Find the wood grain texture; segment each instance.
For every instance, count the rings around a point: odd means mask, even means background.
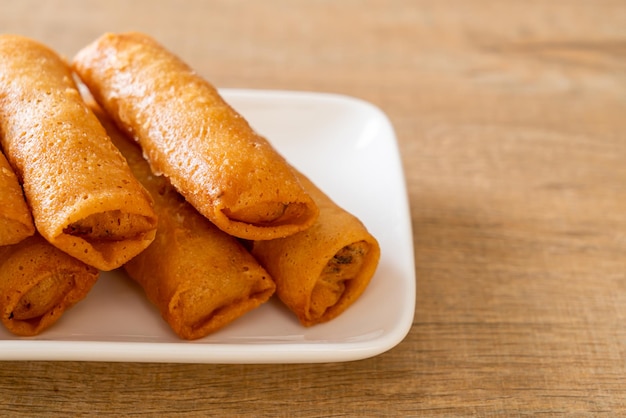
[[[409,335],[400,345],[379,357],[350,363],[301,365],[202,365],[48,362],[4,362],[0,364],[0,415],[129,415],[182,416],[205,415],[260,416],[525,416],[530,415],[617,416],[626,414],[626,90],[626,4],[622,1],[399,1],[185,1],[89,1],[54,1],[40,3],[35,1],[3,2],[0,30],[36,37],[69,56],[103,32],[136,29],[153,34],[219,87],[328,91],[356,96],[372,102],[388,113],[397,134],[408,183],[418,280],[416,317]]]

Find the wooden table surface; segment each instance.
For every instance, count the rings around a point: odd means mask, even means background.
[[[250,1],[1,1],[0,31],[30,35],[69,56],[105,31],[139,30],[152,34],[219,87],[301,90],[341,93],[370,101],[387,113],[396,130],[408,185],[417,279],[417,306],[411,331],[400,345],[374,358],[346,363],[274,365],[220,365],[72,362],[0,362],[0,416],[88,414],[182,416],[186,415],[315,416],[509,416],[536,415],[613,416],[626,414],[626,1],[517,1],[388,1],[294,1],[284,0]]]

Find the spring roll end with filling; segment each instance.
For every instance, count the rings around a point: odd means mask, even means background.
[[[150,301],[159,308],[162,316],[177,335],[185,339],[196,339],[214,332],[267,301],[275,291],[275,285],[269,275],[237,241],[213,225],[179,197],[173,188],[163,187],[163,194],[155,198],[160,220],[155,240],[146,250],[125,264],[126,273],[141,285]]]
[[[310,229],[282,239],[267,241],[253,241],[252,246],[252,253],[274,278],[277,288],[276,292],[281,301],[293,311],[303,325],[308,326],[328,321],[338,316],[357,300],[367,287],[377,268],[380,256],[380,247],[378,242],[367,230],[360,220],[334,203],[306,177],[301,176],[305,189],[312,195],[320,209],[320,217]]]
[[[37,335],[57,322],[64,313],[86,296],[99,277],[98,270],[79,261],[51,245],[40,236],[36,234],[17,244],[0,248],[0,310],[1,320],[7,329],[16,335],[23,336]]]
[[[134,177],[123,157],[111,142],[102,126],[83,100],[73,79],[71,70],[66,62],[49,48],[28,38],[12,35],[0,35],[0,142],[8,160],[20,179],[38,231],[49,242],[82,261],[102,270],[113,270],[146,247],[154,236],[157,221],[148,194]]]

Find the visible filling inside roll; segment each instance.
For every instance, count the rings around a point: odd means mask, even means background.
[[[312,292],[311,298],[310,311],[311,317],[315,318],[320,317],[325,313],[327,309],[333,306],[339,301],[346,289],[346,282],[356,277],[361,270],[369,249],[369,244],[364,241],[359,241],[348,245],[339,250],[328,262],[324,268]]]
[[[280,202],[263,202],[253,206],[247,207],[234,211],[228,209],[224,209],[224,214],[231,220],[242,222],[257,226],[278,226],[293,223],[299,223],[298,221],[308,218],[308,206],[303,203],[291,203],[287,204]]]
[[[48,312],[66,296],[75,285],[74,274],[62,271],[52,273],[38,283],[20,298],[18,303],[11,314],[11,319],[24,321],[37,319]]]
[[[118,241],[135,238],[155,228],[151,220],[145,216],[123,212],[119,210],[114,210],[105,212],[93,214],[77,222],[71,224],[64,229],[64,233],[88,240],[103,241]]]

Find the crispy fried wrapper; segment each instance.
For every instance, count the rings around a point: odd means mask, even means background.
[[[72,257],[48,243],[38,233],[13,245],[0,247],[0,314],[3,325],[12,333],[19,336],[32,336],[37,335],[54,324],[69,309],[85,297],[99,277],[99,271]]]
[[[310,326],[331,320],[339,315],[355,302],[367,287],[377,268],[380,256],[380,248],[378,242],[368,231],[359,219],[337,205],[305,176],[300,174],[302,183],[307,191],[315,200],[320,210],[320,217],[310,229],[285,238],[268,241],[253,241],[251,252],[274,278],[277,288],[276,293],[282,302],[294,313],[303,325]]]
[[[73,80],[70,68],[54,51],[30,39],[15,35],[0,35],[0,139],[5,155],[21,181],[37,229],[42,236],[52,244],[80,260],[101,270],[110,270],[118,267],[148,246],[154,238],[157,220],[149,194],[134,177],[123,157],[111,142],[98,120],[82,99]]]
[[[241,238],[259,240],[283,237],[308,228],[318,215],[318,210],[310,196],[306,193],[286,162],[264,137],[255,132],[244,118],[225,102],[216,89],[181,60],[148,36],[138,33],[104,34],[74,57],[73,66],[96,100],[113,118],[121,128],[138,141],[154,172],[164,174],[181,194],[200,212],[225,232]]]
[[[113,141],[123,153],[136,176],[154,197],[156,211],[159,217],[159,222],[155,240],[147,249],[126,263],[124,267],[129,276],[141,285],[150,301],[158,307],[162,316],[179,337],[190,340],[203,337],[225,326],[268,300],[275,291],[275,285],[270,276],[238,241],[216,227],[207,219],[199,213],[175,190],[164,176],[157,176],[152,173],[147,162],[143,159],[140,148],[118,130],[102,111],[94,108]]]
[[[14,244],[34,234],[35,230],[30,211],[25,201],[22,189],[14,172],[3,154],[0,151],[0,246]]]

